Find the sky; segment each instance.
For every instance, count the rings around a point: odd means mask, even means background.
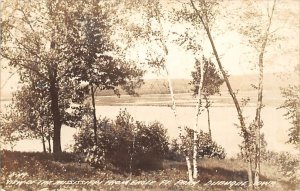
[[[269,46],[265,55],[265,73],[282,72],[293,72],[296,65],[299,65],[300,24],[300,1],[294,0],[283,0],[279,1],[274,15],[272,29],[276,30],[276,35],[282,38]],[[249,47],[241,35],[234,30],[229,29],[228,25],[235,22],[237,23],[241,22],[237,20],[236,21],[225,18],[218,18],[215,24],[218,28],[218,30],[213,32],[215,43],[225,69],[232,75],[256,74],[257,72],[255,65],[258,61],[258,56],[255,50]],[[193,68],[195,60],[192,54],[188,53],[181,47],[173,44],[169,46],[169,55],[167,59],[167,66],[171,78],[191,78],[190,74]],[[1,77],[1,96],[5,96],[16,90],[18,86],[17,84],[18,78],[16,74],[11,77],[11,72],[13,73],[16,71],[1,68],[0,75]],[[243,10],[242,5],[242,0],[226,1],[222,5],[229,14],[229,18],[239,11]],[[202,45],[204,55],[209,58],[215,58],[211,52],[211,46],[208,41],[203,38]],[[159,74],[148,68],[144,67],[147,71],[145,78],[164,78],[165,74]],[[258,8],[262,11],[266,11],[267,9],[265,5]],[[1,60],[1,67],[6,63]]]

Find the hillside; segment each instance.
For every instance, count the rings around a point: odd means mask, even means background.
[[[286,87],[290,84],[293,85],[300,84],[299,79],[300,79],[296,73],[292,74],[284,73],[276,73],[274,74],[265,74],[264,81],[264,90],[275,93],[275,94],[280,95],[280,87]],[[145,79],[142,87],[137,90],[137,93],[141,95],[148,94],[169,94],[168,85],[167,80],[163,79]],[[239,90],[239,92],[247,92],[255,90],[250,84],[257,84],[257,79],[258,81],[257,75],[233,75],[229,77],[233,90]],[[192,79],[172,79],[172,84],[174,89],[174,93],[191,93],[192,86],[188,84]],[[1,100],[10,100],[11,92],[0,91]],[[114,91],[102,91],[95,93],[99,96],[109,96],[114,95]],[[227,88],[224,83],[221,87],[221,92],[227,92]],[[123,91],[121,91],[122,96],[127,94]]]
[[[81,160],[73,153],[64,153],[57,155],[42,153],[1,151],[2,160],[1,171],[3,173],[0,182],[0,190],[14,191],[12,190],[27,191],[37,190],[44,191],[67,191],[71,190],[75,191],[88,190],[108,190],[115,191],[119,190],[130,191],[140,191],[145,190],[152,191],[159,190],[163,191],[180,190],[207,191],[218,191],[229,190],[234,191],[247,190],[247,182],[246,163],[239,159],[218,159],[202,158],[198,165],[199,175],[197,181],[193,184],[188,184],[186,177],[186,166],[185,162],[172,161],[168,160],[163,161],[162,169],[147,171],[136,170],[132,175],[128,172],[121,171],[112,166],[102,169],[93,167]],[[260,190],[270,191],[277,190],[294,190],[298,186],[297,182],[291,182],[284,177],[283,174],[278,172],[278,166],[270,162],[264,162],[261,166],[262,169]]]
[[[265,74],[264,79],[264,90],[269,92],[273,92],[277,94],[279,93],[281,87],[287,87],[290,83],[290,85],[294,85],[299,84],[299,77],[295,74],[273,73],[275,74]],[[163,79],[146,79],[145,82],[140,89],[137,90],[137,93],[141,95],[146,94],[167,94],[169,93],[167,80]],[[255,90],[250,84],[257,84],[258,79],[257,75],[233,75],[229,77],[233,90],[238,90],[241,92],[247,92]],[[174,93],[192,93],[192,87],[189,83],[192,79],[172,79],[172,84],[174,89]],[[97,95],[102,96],[113,95],[113,91],[104,91],[100,92],[97,92]],[[225,82],[221,87],[221,92],[227,92],[227,88]],[[126,94],[126,93],[121,91],[121,94]]]

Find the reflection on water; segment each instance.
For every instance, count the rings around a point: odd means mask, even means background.
[[[97,106],[97,116],[106,117],[114,119],[118,114],[119,111],[126,108],[136,121],[137,120],[144,121],[148,123],[152,121],[160,121],[168,131],[170,138],[178,136],[177,124],[182,124],[180,125],[192,127],[195,123],[195,111],[193,107],[177,107],[178,117],[177,121],[175,118],[172,111],[169,107],[147,106]],[[232,156],[239,152],[239,145],[243,139],[239,135],[239,129],[233,124],[238,123],[235,107],[212,107],[210,112],[211,118],[212,137],[216,142],[224,147],[229,156]],[[262,117],[264,124],[262,131],[265,135],[265,138],[268,144],[268,149],[276,151],[286,151],[293,152],[293,146],[284,143],[288,140],[288,129],[290,125],[288,121],[284,119],[283,115],[284,111],[276,109],[276,107],[264,107],[262,113]],[[14,150],[27,151],[42,151],[42,145],[40,140],[24,140],[17,143]],[[63,126],[62,131],[62,136],[61,138],[63,150],[66,150],[73,142],[73,136],[76,131],[76,129]],[[206,112],[203,112],[199,119],[199,128],[208,133],[207,118]],[[255,107],[248,107],[243,110],[248,123],[252,120],[255,113]]]

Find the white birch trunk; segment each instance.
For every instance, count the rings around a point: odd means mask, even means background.
[[[197,146],[198,148],[197,143],[197,133],[198,132],[194,131],[193,142],[193,179],[197,179],[198,175],[197,162],[197,154],[198,150]]]
[[[220,70],[224,78],[228,91],[232,98],[236,108],[238,114],[238,118],[240,122],[241,127],[241,131],[243,135],[244,139],[247,131],[245,121],[244,122],[244,117],[239,103],[234,92],[233,91],[226,72],[225,71],[222,64],[215,45],[210,29],[210,28],[207,22],[203,20],[203,15],[201,15],[201,13],[196,7],[194,3],[194,0],[190,0],[191,5],[196,14],[200,20],[200,22],[204,28],[205,30],[210,43],[215,57]],[[248,170],[248,174],[252,174],[249,172]],[[252,181],[249,181],[249,183],[252,183]]]
[[[179,128],[179,144],[181,144],[182,128],[181,126],[179,117],[177,113],[175,97],[173,87],[172,82],[169,75],[168,69],[165,66],[165,69],[167,77],[168,85],[169,89],[172,102],[172,104],[171,108],[174,114],[174,115],[176,122],[177,128]]]
[[[172,109],[174,113],[175,118],[177,126],[178,129],[179,127],[179,144],[181,144],[182,130],[181,126],[180,125],[177,113],[176,108],[175,96],[174,95],[172,83],[170,78],[168,70],[166,66],[167,65],[164,65],[164,69],[165,69],[167,75],[167,79],[169,87],[172,103]],[[166,46],[164,38],[162,34],[161,35],[159,41],[160,41],[164,52],[166,57],[168,57],[168,51],[169,53],[167,46]],[[186,155],[188,169],[189,177],[189,181],[193,181],[192,178],[192,172],[189,157],[190,156]],[[156,12],[156,20],[157,20],[159,24],[160,32],[163,32],[163,26],[160,19],[160,14],[159,16]],[[166,60],[165,63],[167,63]]]
[[[183,143],[182,142],[181,140],[182,134],[182,127],[180,127],[180,123],[178,117],[179,119],[176,108],[176,103],[173,88],[172,83],[170,78],[169,73],[167,68],[165,68],[166,73],[167,75],[167,79],[170,93],[172,102],[172,108],[175,118],[177,126],[179,129],[179,144]],[[189,156],[186,152],[186,160],[188,172],[188,176],[189,182],[193,182],[193,171],[190,160]]]
[[[195,125],[193,131],[194,129],[193,144],[193,170],[194,168],[193,177],[195,179],[197,179],[198,175],[197,164],[197,158],[198,150],[197,141],[198,123],[199,116],[201,112],[200,113],[201,101],[201,90],[203,85],[204,73],[204,68],[202,63],[200,62],[199,61],[200,65],[200,77],[197,96],[197,100],[195,114]]]
[[[169,89],[172,102],[172,108],[175,118],[176,118],[178,117],[176,109],[176,105],[174,93],[172,83],[170,78],[169,73],[167,68],[165,68],[166,74],[167,74],[167,78]]]
[[[254,163],[255,167],[254,180],[254,186],[257,187],[259,186],[260,166],[260,153],[261,149],[260,136],[260,129],[262,125],[261,122],[261,112],[263,105],[263,89],[264,65],[263,58],[264,60],[264,55],[270,33],[270,27],[271,27],[274,10],[275,10],[276,0],[274,0],[272,8],[271,14],[269,17],[268,26],[263,40],[262,45],[259,56],[259,64],[258,62],[259,68],[259,77],[258,92],[258,96],[256,112],[255,121],[256,126],[255,135],[256,140],[255,141],[255,159]]]
[[[193,172],[190,159],[187,153],[186,155],[186,161],[188,170],[188,174],[189,182],[193,182],[194,181],[193,178]]]

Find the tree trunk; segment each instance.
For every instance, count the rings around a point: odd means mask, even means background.
[[[130,176],[130,181],[132,177],[132,169],[133,157],[135,149],[135,135],[134,133],[132,145],[132,149],[130,155],[129,171],[130,175],[129,178]]]
[[[238,113],[238,118],[241,126],[242,134],[242,135],[245,140],[248,136],[249,138],[249,133],[247,129],[246,130],[246,126],[241,108],[239,103],[234,92],[233,91],[227,75],[222,65],[215,46],[214,42],[210,33],[209,29],[206,29],[214,54],[218,64],[220,70],[225,81],[226,85],[235,105],[237,113]],[[252,174],[252,163],[250,158],[249,160],[251,161],[249,162],[248,175],[249,187],[253,187]],[[249,150],[249,155],[251,158],[250,152]],[[245,148],[246,150],[251,148]]]
[[[181,137],[182,139],[182,129],[179,118],[177,114],[176,107],[175,97],[174,95],[172,83],[169,74],[168,70],[165,66],[164,70],[165,69],[167,75],[167,79],[170,93],[172,102],[172,108],[175,118],[177,124],[177,128],[179,128],[179,144],[183,143],[182,142]],[[190,182],[193,182],[193,168],[192,170],[190,159],[188,153],[185,153],[187,166],[188,170],[188,177]],[[167,46],[163,43],[164,53],[165,51],[166,57],[168,54],[168,50]],[[160,22],[159,20],[160,26],[162,29],[162,26]],[[161,40],[160,38],[161,42],[163,42],[162,38]]]
[[[218,64],[220,70],[225,81],[226,85],[235,105],[238,115],[239,120],[241,125],[241,128],[244,130],[246,130],[246,126],[244,120],[244,119],[241,108],[234,92],[233,91],[227,75],[225,71],[218,55],[218,53],[214,44],[214,42],[211,35],[209,30],[207,30],[207,34],[209,38],[214,54]]]
[[[93,122],[94,138],[94,142],[96,146],[97,144],[97,118],[96,114],[95,101],[95,92],[96,88],[95,90],[92,84],[91,86],[91,95],[92,99],[93,113]]]
[[[46,153],[46,148],[44,135],[42,135],[42,139],[43,149],[43,153]]]
[[[165,69],[166,71],[168,84],[171,98],[172,102],[172,108],[175,118],[179,117],[177,115],[176,106],[175,97],[174,95],[172,83],[170,78],[169,73],[167,69]],[[178,123],[178,120],[177,121]]]
[[[198,177],[197,162],[198,147],[197,144],[197,133],[195,130],[193,133],[193,179],[195,179],[195,181]]]
[[[205,96],[206,104],[207,118],[209,135],[209,136],[212,141],[211,123],[210,122],[210,113],[209,106],[210,108],[209,102],[208,98],[209,99],[207,96]]]
[[[258,186],[259,182],[260,166],[260,144],[261,146],[260,139],[260,130],[262,125],[261,124],[261,116],[262,102],[263,94],[262,96],[263,90],[263,52],[262,52],[259,57],[259,77],[258,94],[258,98],[256,111],[255,124],[256,129],[255,132],[255,159],[254,164],[255,166],[254,183],[255,186]]]
[[[45,137],[44,131],[44,127],[45,126],[41,125],[41,134],[43,149],[43,153],[46,153],[45,138],[44,135]]]
[[[200,114],[201,102],[201,90],[203,85],[204,77],[204,68],[203,63],[202,65],[200,61],[200,74],[201,72],[200,79],[198,89],[197,97],[197,101],[195,111],[195,123],[194,127],[193,146],[193,167],[194,171],[193,174],[193,178],[195,179],[198,177],[197,162],[198,147],[197,142],[198,136],[197,138],[198,122]]]
[[[270,27],[271,27],[274,10],[275,10],[276,0],[274,0],[272,8],[271,14],[269,17],[268,27],[267,27],[264,39],[263,40],[262,45],[259,56],[259,64],[258,62],[259,68],[259,76],[258,95],[257,106],[256,110],[255,123],[256,130],[255,133],[255,161],[255,167],[254,184],[257,188],[259,184],[260,164],[260,152],[261,148],[260,137],[260,130],[262,126],[261,121],[261,110],[263,106],[262,102],[263,96],[263,84],[264,70],[263,72],[264,66],[263,61],[264,55],[268,40],[270,32]]]
[[[181,128],[180,123],[178,118],[179,118],[177,114],[176,107],[175,97],[174,95],[172,83],[167,69],[165,68],[166,73],[167,75],[167,79],[170,93],[172,102],[172,108],[175,118],[177,124],[177,128],[179,128],[179,145],[183,144],[182,143],[182,126]],[[187,151],[184,152],[185,156],[187,165],[188,172],[188,176],[189,182],[193,182],[193,171],[189,155],[187,152]],[[187,147],[186,149],[188,149]]]
[[[247,131],[246,126],[241,108],[239,103],[234,92],[233,91],[230,83],[226,72],[225,71],[221,62],[216,48],[209,28],[205,24],[198,12],[198,15],[205,29],[206,33],[208,37],[214,54],[219,68],[225,81],[228,91],[233,100],[238,116],[239,121],[241,126],[242,135],[244,139],[247,137],[248,137],[249,132]],[[249,171],[251,169],[248,169],[248,175],[250,175],[253,173]],[[249,181],[249,183],[252,183],[252,181],[250,181],[250,178],[253,179],[251,178],[253,177],[248,177]],[[193,8],[197,11],[196,7],[193,4]]]
[[[212,135],[210,121],[210,111],[208,107],[206,108],[207,112],[208,125],[209,135],[209,136],[212,141]]]
[[[62,126],[60,113],[59,106],[59,96],[58,87],[55,85],[57,84],[55,80],[52,80],[50,83],[50,90],[51,106],[51,110],[53,118],[54,129],[53,140],[53,153],[60,153],[62,152],[61,147],[61,124]]]
[[[186,154],[186,160],[188,171],[188,176],[189,182],[193,182],[194,181],[193,178],[193,173],[191,164],[188,154]]]
[[[50,134],[47,138],[48,142],[48,152],[51,153],[52,152],[51,147],[51,139]]]
[[[252,164],[251,153],[247,153],[249,154],[248,161],[249,159],[248,164],[248,186],[251,191],[253,188],[253,179],[252,168]]]

